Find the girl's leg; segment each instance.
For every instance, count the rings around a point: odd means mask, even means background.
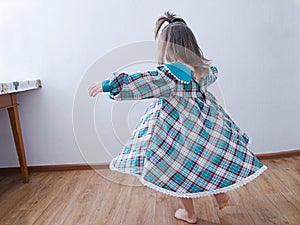
[[[217,194],[214,194],[214,196],[219,206],[219,208],[220,210],[224,208],[228,203],[230,197],[225,193],[221,193]]]
[[[179,198],[179,200],[183,208],[178,209],[175,213],[175,217],[178,219],[183,220],[189,223],[193,223],[193,224],[197,222],[197,217],[194,210],[193,201],[191,198]]]

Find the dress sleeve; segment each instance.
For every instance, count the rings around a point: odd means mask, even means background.
[[[218,76],[218,71],[216,67],[211,67],[209,72],[206,77],[205,77],[199,82],[200,86],[202,86],[206,88],[217,80]]]
[[[124,73],[114,73],[111,78],[102,82],[103,92],[109,92],[109,98],[116,100],[135,100],[151,98],[160,98],[172,96],[171,95],[175,86],[175,82],[160,71],[156,70],[141,73],[142,72],[132,74]]]

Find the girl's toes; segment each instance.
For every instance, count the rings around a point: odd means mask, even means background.
[[[189,223],[193,224],[197,223],[197,218],[195,214],[193,217],[188,217],[188,214],[186,210],[184,209],[179,209],[177,210],[176,210],[175,214],[175,218],[177,218],[177,219],[185,221]]]

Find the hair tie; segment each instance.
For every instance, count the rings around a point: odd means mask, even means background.
[[[186,24],[184,20],[180,18],[175,18],[177,17],[173,18],[169,19],[171,18],[167,18],[168,23],[170,24],[173,23],[177,23],[175,22],[179,23]]]
[[[171,19],[167,18],[167,20],[169,24],[172,23],[173,23],[173,19]]]

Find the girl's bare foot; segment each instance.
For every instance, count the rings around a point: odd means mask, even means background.
[[[180,208],[176,210],[175,214],[175,218],[177,218],[177,219],[185,221],[189,223],[193,224],[197,223],[197,216],[195,214],[191,215],[188,215],[188,212],[184,209]]]
[[[228,202],[230,198],[226,193],[222,193],[218,194],[215,194],[214,197],[215,197],[218,204],[220,210],[224,208],[224,207],[228,205]]]

